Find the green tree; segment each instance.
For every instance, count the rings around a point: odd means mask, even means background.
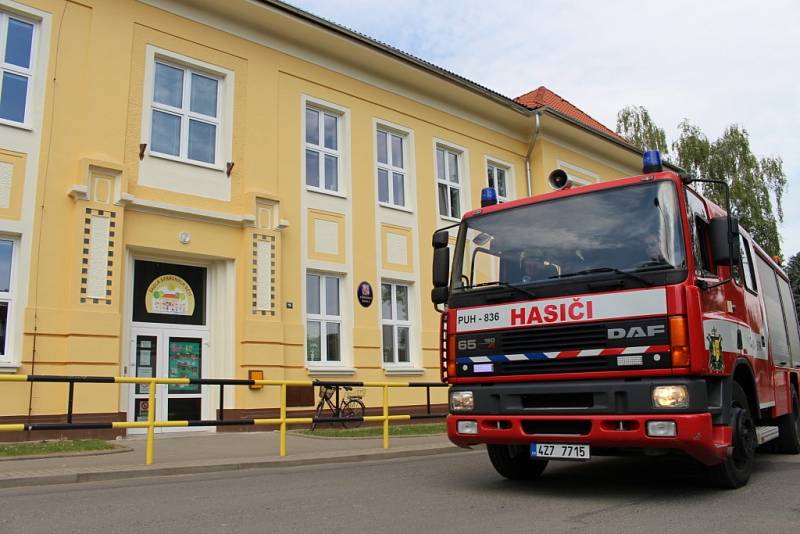
[[[710,143],[699,128],[684,120],[679,126],[679,138],[672,144],[677,156],[677,164],[698,177],[724,181],[730,186],[732,212],[739,217],[740,223],[770,255],[781,255],[780,240],[777,223],[783,220],[782,198],[787,184],[781,157],[765,157],[760,159],[752,153],[747,131],[736,124],[729,126],[717,140]],[[702,190],[708,198],[720,205],[724,205],[724,193],[722,188],[715,185],[703,184]]]
[[[653,149],[658,150],[666,157],[669,155],[665,131],[657,126],[652,119],[647,109],[642,106],[627,106],[618,112],[617,119],[616,132],[627,140],[632,144],[645,150]]]
[[[757,157],[752,152],[747,131],[739,125],[734,124],[728,127],[718,139],[710,141],[700,129],[685,119],[678,126],[678,138],[672,144],[673,155],[670,159],[683,169],[700,178],[725,181],[730,187],[732,211],[740,220],[741,225],[749,231],[757,242],[772,256],[780,255],[780,240],[777,223],[783,221],[782,199],[786,186],[786,178],[781,157]],[[664,131],[654,124],[646,108],[629,106],[618,112],[617,131],[633,144],[643,148],[658,148],[666,143]],[[721,187],[708,184],[697,184],[698,188],[712,201],[724,206],[724,194]]]
[[[784,267],[785,271],[789,277],[792,290],[794,297],[795,306],[800,317],[800,252],[791,257]]]

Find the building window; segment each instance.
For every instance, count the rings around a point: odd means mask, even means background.
[[[409,320],[409,286],[401,284],[389,283],[381,283],[382,308],[383,360],[384,364],[410,364],[410,334],[411,324]]]
[[[2,80],[0,84],[0,119],[22,124],[26,123],[31,85],[35,25],[31,22],[0,12],[0,56],[2,60]]]
[[[223,79],[185,67],[156,60],[152,104],[151,138],[150,153],[189,162],[217,166],[219,158],[220,97]]]
[[[318,108],[307,106],[305,112],[305,164],[306,184],[308,188],[324,192],[340,193],[340,172],[341,150],[340,144],[341,115]]]
[[[442,217],[456,219],[461,218],[461,153],[449,148],[437,146],[436,151],[436,166],[439,206],[439,212]]]
[[[341,330],[342,318],[340,306],[340,278],[328,275],[310,273],[306,274],[306,312],[307,362],[341,362]]]
[[[13,330],[10,324],[14,302],[14,294],[12,284],[12,280],[15,245],[14,241],[7,239],[0,239],[0,360],[10,361],[10,340]]]
[[[491,162],[487,166],[487,171],[488,187],[494,188],[496,192],[498,202],[502,203],[509,200],[509,194],[507,181],[509,172],[507,167],[502,166]]]
[[[377,152],[378,196],[380,203],[398,207],[406,207],[406,137],[383,129],[378,129],[376,134]]]

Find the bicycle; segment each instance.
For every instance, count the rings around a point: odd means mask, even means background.
[[[338,406],[331,400],[338,391],[339,386],[331,386],[321,385],[319,393],[319,401],[316,407],[311,428],[312,431],[317,427],[317,422],[326,406],[328,407],[333,417],[342,419],[340,422],[344,428],[357,428],[362,424],[365,411],[365,406],[362,400],[364,395],[364,389],[362,388],[355,390],[350,386],[342,386],[346,392]]]

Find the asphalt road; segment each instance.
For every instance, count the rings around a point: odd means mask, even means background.
[[[669,533],[760,532],[776,533],[800,531],[800,456],[760,455],[757,470],[747,487],[732,492],[708,489],[685,462],[664,459],[598,458],[586,464],[551,464],[539,482],[515,483],[498,478],[483,450],[426,457],[347,464],[273,469],[0,490],[0,533],[170,533],[381,532],[416,534],[431,532],[465,533],[478,532],[648,532]]]

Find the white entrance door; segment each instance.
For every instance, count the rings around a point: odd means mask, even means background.
[[[173,325],[132,326],[130,352],[132,359],[129,363],[130,375],[140,377],[202,378],[209,361],[208,331]],[[206,390],[210,387],[192,384],[171,385],[163,384],[157,386],[155,413],[156,420],[200,420],[208,403]],[[129,421],[146,421],[148,410],[148,386],[138,384],[131,387],[129,414]],[[209,430],[205,427],[156,428],[157,432],[197,430]],[[130,433],[143,433],[145,429],[131,429]]]

